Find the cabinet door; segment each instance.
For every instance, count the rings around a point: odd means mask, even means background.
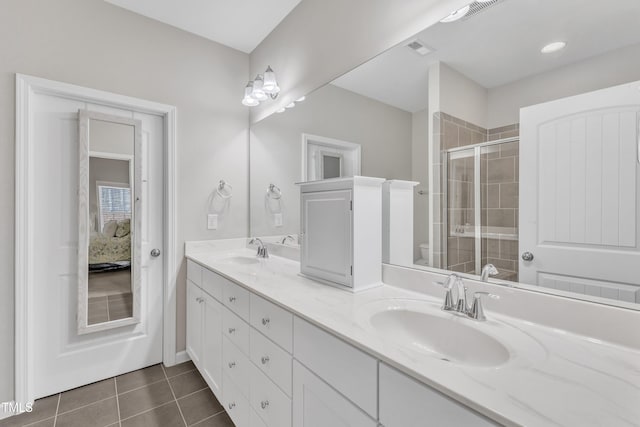
[[[352,190],[339,190],[308,193],[302,193],[302,233],[301,272],[310,276],[348,286],[352,285],[352,213],[351,209],[352,195]]]
[[[488,427],[501,425],[477,413],[460,403],[453,400],[386,365],[381,362],[379,370],[379,403],[380,411],[379,415],[380,421],[385,427],[428,426],[447,427]]]
[[[203,297],[204,301],[203,308],[203,346],[202,359],[203,375],[208,384],[218,399],[221,399],[222,371],[222,305],[214,298],[203,292]]]
[[[203,301],[201,289],[188,279],[187,284],[187,305],[186,346],[187,352],[196,366],[201,369],[202,344],[203,330],[203,307],[202,303]]]
[[[293,425],[297,427],[376,427],[377,423],[344,397],[311,372],[294,360],[293,365]]]

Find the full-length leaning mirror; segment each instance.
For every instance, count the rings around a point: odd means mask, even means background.
[[[412,236],[406,236],[413,256],[401,264],[415,268],[442,269],[480,277],[501,284],[636,309],[640,308],[640,111],[640,6],[636,0],[618,0],[614,2],[498,0],[473,3],[462,18],[436,24],[312,93],[296,106],[254,124],[251,130],[251,228],[254,235],[296,235],[299,231],[299,194],[294,184],[301,176],[301,165],[305,165],[304,135],[310,134],[359,146],[361,175],[419,182],[414,191]],[[264,188],[272,181],[282,187],[282,216],[276,222],[264,206]]]
[[[83,110],[79,110],[79,156],[78,293],[78,333],[82,334],[132,324],[139,322],[140,302],[140,215],[141,203],[136,194],[141,190],[141,122],[131,119]]]

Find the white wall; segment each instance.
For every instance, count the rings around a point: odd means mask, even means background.
[[[265,38],[251,54],[251,76],[263,72],[269,64],[276,71],[282,92],[277,102],[268,102],[252,110],[252,121],[258,121],[290,102],[322,86],[386,50],[422,31],[453,11],[469,3],[469,0],[304,0]]]
[[[15,72],[23,73],[173,105],[177,106],[178,192],[178,261],[183,262],[183,241],[188,240],[246,236],[248,220],[247,109],[238,101],[248,76],[248,55],[134,14],[99,0],[2,0],[0,20],[0,156],[0,231],[4,237],[0,243],[0,389],[0,402],[13,399],[13,347],[14,219],[14,204]],[[219,178],[225,178],[235,186],[232,213],[224,229],[214,232],[207,231],[205,213],[208,195]],[[178,281],[178,349],[184,348],[185,308],[185,268],[183,264]]]
[[[494,128],[519,122],[519,114],[520,108],[599,89],[630,82],[640,80],[640,45],[635,45],[614,51],[557,69],[552,71],[540,74],[498,87],[490,89],[488,95],[488,117],[487,128]]]
[[[476,125],[486,128],[487,120],[487,108],[488,98],[487,89],[445,64],[440,62],[439,84],[440,88],[439,99],[439,109],[431,111],[441,111]]]
[[[302,134],[307,133],[361,144],[362,150],[361,171],[363,175],[392,179],[411,180],[412,118],[410,113],[332,85],[327,85],[308,96],[306,100],[282,114],[275,114],[251,126],[251,235],[278,235],[299,233],[299,188],[293,184],[301,180],[302,148]],[[284,226],[278,229],[270,223],[265,208],[265,192],[271,182],[282,188],[282,200],[284,208]]]

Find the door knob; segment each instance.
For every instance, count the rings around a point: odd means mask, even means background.
[[[155,248],[151,250],[150,254],[152,257],[156,257],[160,256],[161,252],[160,249]]]
[[[530,252],[527,251],[522,253],[521,258],[525,261],[531,261],[534,259],[534,255]]]

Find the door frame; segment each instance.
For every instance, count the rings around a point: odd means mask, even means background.
[[[35,326],[34,300],[35,288],[33,280],[35,264],[34,223],[35,216],[34,199],[35,172],[34,167],[35,146],[32,121],[33,95],[50,95],[161,116],[164,123],[163,149],[164,195],[163,251],[165,255],[163,273],[163,362],[170,366],[186,358],[176,352],[176,285],[178,265],[176,258],[177,211],[176,207],[177,175],[176,134],[176,107],[145,100],[22,74],[16,74],[15,171],[15,320],[14,400],[23,404],[34,400],[34,349],[33,334]]]

